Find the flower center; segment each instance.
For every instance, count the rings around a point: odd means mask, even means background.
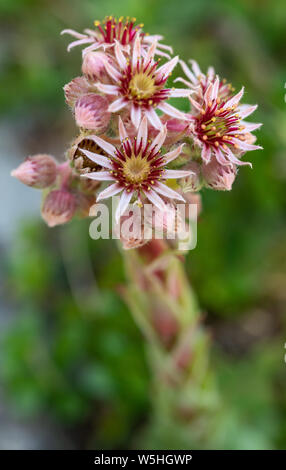
[[[223,135],[227,132],[229,127],[227,121],[223,119],[212,118],[211,120],[201,125],[201,129],[203,130],[204,135],[205,135],[209,138],[213,138],[217,136],[219,132],[219,134]]]
[[[157,87],[155,84],[155,79],[148,75],[143,72],[134,75],[134,76],[131,80],[129,85],[129,89],[132,96],[137,98],[140,99],[147,99],[154,95],[156,91]]]
[[[227,138],[232,136],[234,133],[240,129],[240,118],[238,114],[234,114],[234,108],[230,108],[224,109],[223,107],[220,111],[219,109],[214,113],[210,114],[207,116],[203,115],[203,116],[198,122],[197,131],[203,141],[207,144],[213,144],[218,146],[220,142],[227,141]]]
[[[133,155],[129,158],[127,158],[123,165],[123,173],[127,182],[130,183],[137,184],[141,183],[146,180],[150,172],[150,164],[146,158],[142,158],[142,156],[138,155]]]

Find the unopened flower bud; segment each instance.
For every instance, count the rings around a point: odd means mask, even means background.
[[[218,163],[214,158],[210,163],[202,165],[202,172],[205,182],[205,186],[216,190],[232,190],[232,185],[236,177],[237,171],[235,165],[222,165]]]
[[[77,100],[82,96],[89,93],[90,91],[90,86],[87,81],[85,77],[79,76],[81,77],[77,77],[70,82],[64,86],[64,90],[66,102],[72,109],[74,107]]]
[[[76,210],[76,199],[74,195],[65,189],[51,191],[47,196],[44,201],[42,209],[42,216],[45,221],[49,227],[52,227],[66,223],[71,220]]]
[[[107,130],[109,122],[110,122],[111,114],[108,110],[109,101],[103,96],[91,93],[81,97],[76,103],[75,108],[75,116],[76,122],[79,127],[87,129],[92,130],[97,133],[102,133]]]
[[[15,177],[23,183],[31,187],[42,189],[46,188],[54,183],[57,175],[57,166],[56,162],[52,156],[45,154],[40,154],[28,157],[20,166],[11,172],[11,176]]]
[[[100,79],[101,82],[104,81],[104,77],[107,76],[105,67],[104,62],[108,60],[108,57],[102,52],[90,52],[85,54],[83,58],[82,69],[83,74],[91,81],[96,81]]]

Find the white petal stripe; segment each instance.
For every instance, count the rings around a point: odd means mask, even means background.
[[[114,177],[107,171],[101,171],[97,172],[94,172],[88,173],[81,175],[81,177],[99,181],[113,181],[114,179]]]
[[[163,126],[163,125],[159,117],[153,108],[149,108],[151,109],[145,110],[145,114],[147,117],[152,126],[159,130],[161,130]]]
[[[185,202],[185,200],[182,195],[181,195],[167,186],[159,182],[158,182],[154,188],[156,191],[164,196],[168,197],[168,198],[180,200],[184,202]]]
[[[80,151],[86,155],[90,160],[97,164],[106,168],[112,169],[112,165],[108,158],[104,156],[94,153],[85,149],[80,149]]]
[[[169,91],[169,96],[172,97],[186,97],[190,96],[193,92],[192,90],[185,89],[181,88],[183,89],[171,89],[170,93]]]
[[[128,105],[127,101],[123,98],[122,97],[116,100],[109,106],[108,111],[111,112],[116,112],[123,108],[124,107]]]
[[[118,222],[121,215],[123,215],[131,199],[133,194],[131,190],[130,192],[124,191],[121,196],[116,210],[115,217],[116,222]]]
[[[120,140],[123,141],[124,139],[128,138],[128,135],[123,122],[120,116],[119,117],[119,126],[118,124],[119,132]]]
[[[80,39],[76,41],[74,41],[68,45],[67,50],[68,52],[73,48],[79,45],[84,44],[90,43],[93,42],[93,39]]]
[[[183,148],[185,144],[181,144],[180,146],[173,150],[167,153],[163,156],[164,161],[164,165],[172,161],[179,156],[182,151]]]
[[[179,62],[185,74],[189,80],[191,80],[192,83],[195,84],[197,83],[197,80],[193,73],[192,73],[187,65],[184,61],[180,60]]]
[[[178,55],[171,60],[157,69],[156,74],[157,76],[161,76],[165,78],[165,77],[169,75],[177,64],[179,59]]]
[[[131,110],[131,120],[135,127],[138,128],[139,125],[141,120],[141,110],[140,106],[138,106],[132,105]]]
[[[166,179],[174,179],[186,177],[191,175],[194,174],[193,171],[181,170],[165,170],[163,174],[163,177]]]
[[[107,142],[101,138],[95,135],[89,135],[88,138],[89,139],[93,140],[96,143],[104,150],[110,155],[114,157],[115,155],[115,147],[111,144]]]
[[[115,49],[115,53],[117,61],[121,69],[125,69],[127,66],[127,62],[125,57],[123,53],[117,40],[116,42]]]
[[[118,93],[118,87],[114,85],[107,85],[99,83],[96,83],[95,85],[100,92],[111,95],[117,95]]]
[[[145,147],[147,143],[148,133],[148,121],[146,116],[144,116],[142,120],[138,129],[137,140],[139,146],[141,139],[142,141],[142,148],[144,148]]]
[[[187,120],[188,118],[185,113],[182,112],[178,110],[174,107],[167,103],[163,103],[159,105],[158,108],[159,109],[164,112],[168,115],[179,119]]]
[[[98,194],[97,199],[97,201],[111,197],[117,194],[121,191],[122,191],[122,187],[117,183],[114,183],[106,188]]]
[[[143,191],[145,195],[149,200],[152,203],[158,208],[164,210],[165,208],[165,204],[163,200],[161,198],[154,190],[150,189],[149,191]]]
[[[167,133],[167,129],[165,125],[160,132],[157,135],[153,141],[149,148],[150,152],[153,148],[155,151],[156,154],[159,151],[163,144],[166,138]]]
[[[121,77],[121,73],[112,66],[108,61],[109,60],[104,59],[104,65],[106,70],[111,77],[111,78],[117,82],[120,78]]]

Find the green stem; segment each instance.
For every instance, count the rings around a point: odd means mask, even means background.
[[[153,376],[152,397],[153,411],[147,435],[153,442],[157,441],[159,445],[169,446],[168,440],[171,436],[170,446],[174,445],[174,428],[177,433],[175,439],[179,448],[194,447],[194,443],[189,441],[193,433],[198,446],[203,446],[202,441],[207,439],[206,434],[210,426],[201,425],[211,419],[218,403],[216,390],[209,364],[209,338],[201,323],[202,318],[195,295],[185,274],[183,258],[172,251],[163,240],[153,240],[140,248],[123,252],[128,282],[124,292],[125,299],[138,325],[146,339],[147,352]],[[154,441],[154,431],[156,436]]]

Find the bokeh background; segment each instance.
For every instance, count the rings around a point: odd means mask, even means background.
[[[211,358],[222,400],[219,425],[213,432],[212,447],[228,449],[286,449],[286,364],[284,359],[286,336],[285,308],[286,300],[286,105],[284,101],[286,73],[286,0],[104,0],[1,0],[0,85],[0,193],[1,206],[0,229],[0,293],[0,448],[81,449],[94,448],[113,449],[146,446],[143,430],[150,425],[151,404],[150,377],[142,337],[120,295],[120,286],[124,281],[124,270],[116,245],[111,241],[92,241],[88,234],[89,221],[79,221],[62,228],[48,229],[40,218],[41,195],[9,177],[9,173],[27,155],[45,151],[62,159],[65,149],[77,131],[64,101],[62,86],[80,72],[80,48],[67,53],[68,37],[59,35],[63,28],[73,28],[79,31],[108,14],[136,16],[150,33],[164,34],[166,42],[184,59],[195,58],[204,70],[210,63],[238,89],[243,83],[246,87],[245,102],[260,104],[252,120],[265,123],[257,135],[264,150],[250,153],[253,169],[242,168],[230,194],[203,190],[203,209],[198,228],[198,247],[188,255],[186,266],[191,282],[197,293],[207,326],[213,338]],[[189,435],[189,448],[196,448],[195,431]],[[171,445],[154,440],[153,447]]]

